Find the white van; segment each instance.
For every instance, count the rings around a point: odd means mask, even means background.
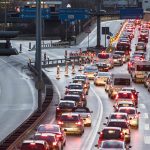
[[[124,87],[128,87],[132,86],[132,79],[130,75],[131,74],[125,73],[116,73],[118,74],[113,74],[111,80],[107,83],[109,86],[108,92],[108,96],[113,99],[114,99],[118,91],[119,91]]]
[[[138,82],[144,82],[144,79],[146,75],[150,72],[150,61],[136,61],[133,66],[132,70],[131,71],[131,75],[132,79],[135,83]]]

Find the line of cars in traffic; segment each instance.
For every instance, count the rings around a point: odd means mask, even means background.
[[[99,137],[98,141],[95,146],[99,149],[110,149],[108,148],[121,149],[125,150],[131,148],[130,144],[131,138],[131,128],[138,129],[139,125],[139,116],[140,112],[138,112],[138,100],[139,94],[136,90],[132,85],[132,80],[134,81],[131,75],[127,73],[122,73],[112,74],[108,72],[109,74],[105,80],[104,84],[100,84],[98,85],[103,85],[105,86],[105,90],[110,98],[113,99],[114,103],[113,108],[114,106],[114,112],[112,112],[107,118],[106,116],[107,122],[103,124],[106,126],[99,132],[98,131]],[[132,57],[130,59],[131,51],[131,42],[134,37],[134,33],[136,29],[136,25],[134,21],[133,20],[128,23],[127,23],[122,34],[121,35],[116,46],[115,52],[113,52],[113,54],[117,53],[117,55],[120,55],[122,51],[123,52],[122,57],[124,57],[123,62],[128,62],[128,66],[131,61]],[[142,62],[144,60],[142,59],[145,52],[144,48],[143,48],[141,57],[140,58]],[[136,46],[136,53],[137,53],[141,52],[141,48],[139,52],[138,48],[138,43]],[[97,82],[93,82],[98,86]],[[102,71],[101,73],[97,73],[100,74],[104,74]],[[120,62],[120,66],[122,65]]]

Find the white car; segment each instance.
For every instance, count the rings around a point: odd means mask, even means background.
[[[111,73],[109,72],[97,72],[99,73],[95,76],[94,80],[94,84],[97,85],[105,85],[107,81],[107,79],[111,77]]]

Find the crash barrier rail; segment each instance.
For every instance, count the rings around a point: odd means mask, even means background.
[[[58,42],[52,43],[52,41],[49,43],[42,43],[41,45],[41,49],[54,48],[68,48],[70,44],[68,41],[64,42]],[[31,51],[32,51],[36,49],[36,45],[35,45],[30,49],[28,50]]]
[[[76,66],[77,65],[81,64],[84,60],[82,57],[79,56],[75,57],[69,58],[55,59],[51,60],[47,58],[48,59],[42,60],[42,68],[50,67],[54,67],[58,65],[61,66],[65,65],[67,63],[69,65],[71,65],[73,62]],[[31,61],[30,63],[33,64],[35,63]]]
[[[42,74],[43,80],[45,84],[45,98],[42,104],[42,112],[40,112],[37,110],[34,111],[28,119],[27,119],[18,127],[3,140],[0,143],[0,150],[15,150],[19,147],[17,146],[20,145],[24,139],[26,139],[30,132],[31,133],[35,127],[39,124],[44,117],[48,111],[49,109],[48,107],[52,100],[53,96],[53,87],[52,83],[48,77],[43,71]],[[30,70],[37,74],[37,72],[33,66],[29,63],[28,66]]]

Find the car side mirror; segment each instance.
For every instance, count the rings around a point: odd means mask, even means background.
[[[132,120],[132,118],[128,118],[131,120]]]
[[[65,88],[68,88],[66,85]]]
[[[64,132],[67,132],[67,129],[64,129]]]
[[[130,145],[126,147],[129,149],[133,147]]]
[[[103,123],[103,125],[108,125],[105,123]]]
[[[99,134],[100,134],[100,132],[96,132]]]
[[[141,114],[139,111],[138,114]]]
[[[115,105],[112,106],[115,108]]]
[[[108,117],[105,118],[108,119]]]

